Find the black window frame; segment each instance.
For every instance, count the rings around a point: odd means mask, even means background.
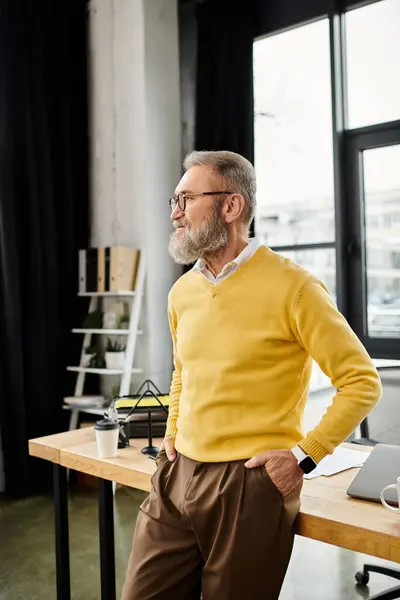
[[[352,282],[351,292],[349,299],[349,321],[357,334],[373,357],[384,359],[400,358],[400,338],[373,337],[369,336],[367,323],[368,313],[366,258],[366,235],[364,202],[363,167],[362,154],[364,150],[394,145],[400,145],[400,120],[346,131],[345,136],[347,173],[346,178],[348,198],[352,200],[347,203],[346,221],[350,244],[349,276]]]
[[[280,2],[269,3],[261,2],[256,3],[255,39],[268,35],[281,33],[286,30],[325,18],[329,18],[330,47],[334,185],[335,241],[316,244],[284,245],[271,247],[276,251],[315,250],[322,248],[336,248],[336,300],[339,308],[374,359],[400,359],[400,338],[369,338],[366,326],[367,310],[365,252],[365,234],[364,215],[360,212],[363,206],[363,193],[359,170],[355,163],[356,157],[363,148],[373,147],[364,144],[373,144],[383,146],[395,143],[399,134],[400,120],[356,129],[348,129],[347,103],[346,48],[345,15],[350,10],[378,2],[383,0],[365,0],[360,2],[331,0],[304,0],[300,2],[293,0],[280,0]]]

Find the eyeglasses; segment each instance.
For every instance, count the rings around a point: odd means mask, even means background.
[[[180,193],[173,197],[169,198],[169,206],[172,213],[175,209],[177,204],[181,210],[185,211],[186,207],[186,203],[187,199],[191,199],[197,196],[219,195],[222,194],[230,194],[235,193],[228,191],[212,191],[208,192],[196,193],[192,194]]]

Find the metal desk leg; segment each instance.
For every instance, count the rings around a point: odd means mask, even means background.
[[[56,558],[56,572],[57,600],[70,600],[71,596],[70,589],[70,567],[69,544],[68,513],[68,496],[66,472],[66,468],[54,463],[53,468],[53,484],[54,504],[55,526]]]
[[[99,530],[100,552],[101,586],[101,600],[116,600],[115,562],[114,537],[113,493],[112,482],[104,479],[98,479],[99,489]]]

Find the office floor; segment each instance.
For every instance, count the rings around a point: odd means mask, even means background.
[[[12,502],[0,501],[0,600],[55,600],[54,537],[52,499],[48,497],[38,497]],[[281,595],[279,600],[358,600],[369,596],[355,588],[354,573],[362,567],[364,561],[382,564],[390,563],[303,538],[296,538],[292,559]],[[100,600],[98,548],[97,494],[90,490],[75,488],[70,495],[71,579],[72,581],[72,600]],[[117,589],[119,595],[130,548],[133,528],[139,506],[146,494],[123,487],[117,491],[115,502],[115,534]],[[332,396],[331,392],[311,395],[305,415],[305,429],[311,428],[320,418]],[[371,595],[394,585],[395,581],[383,576],[372,574],[369,589]]]
[[[10,503],[0,503],[0,600],[55,600],[55,575],[52,501],[47,496]],[[310,540],[297,537],[291,562],[281,595],[281,600],[354,600],[367,597],[359,594],[355,588],[354,573],[363,566],[364,559],[362,555]],[[97,519],[97,495],[91,491],[71,493],[70,504],[71,565],[72,600],[100,600],[99,574]],[[117,492],[115,506],[115,529],[117,592],[120,593],[130,548],[133,527],[139,504],[146,494],[124,488]],[[369,588],[371,595],[395,584],[382,575],[372,575]],[[375,563],[388,563],[365,557]]]

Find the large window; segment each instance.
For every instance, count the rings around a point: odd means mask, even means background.
[[[254,45],[255,146],[255,164],[258,182],[256,232],[261,241],[310,270],[325,282],[332,295],[336,295],[335,232],[332,133],[329,20],[324,20],[259,40]]]
[[[390,358],[399,354],[400,320],[400,125],[399,121],[396,125],[375,126],[360,130],[348,131],[348,152],[352,176],[349,189],[350,197],[355,199],[350,208],[348,224],[349,233],[356,242],[356,250],[350,262],[354,293],[350,299],[351,315],[351,323],[373,355]]]
[[[335,240],[332,140],[331,93],[329,44],[329,22],[325,20],[257,41],[254,46],[255,141],[255,161],[258,183],[257,233],[269,246],[283,246],[331,241]]]
[[[398,75],[398,66],[400,62],[400,0],[383,0],[348,12],[345,16],[348,124],[345,133],[345,144],[348,177],[346,183],[347,199],[349,210],[345,233],[354,243],[354,250],[349,257],[349,319],[353,327],[373,356],[385,358],[400,357],[400,224],[400,81]]]
[[[258,184],[256,224],[256,232],[261,241],[308,269],[325,283],[334,298],[336,294],[335,229],[333,167],[329,25],[328,18],[317,22],[257,41],[254,46],[255,145],[255,162]],[[315,363],[311,384],[312,391],[326,385],[327,379]]]
[[[363,164],[365,211],[366,278],[367,310],[368,334],[372,337],[390,337],[400,338],[400,145],[392,145],[384,147],[373,148],[363,151]]]
[[[347,82],[348,90],[348,105],[349,127],[353,128],[400,119],[400,80],[399,76],[400,54],[400,0],[384,0],[346,13]]]
[[[254,42],[255,161],[258,183],[258,205],[255,223],[256,234],[266,244],[305,267],[324,282],[334,299],[340,299],[340,308],[371,354],[378,358],[400,358],[400,168],[400,78],[398,72],[400,61],[400,0],[382,0],[374,2],[358,2],[356,8],[309,23],[276,33],[272,33]]]

